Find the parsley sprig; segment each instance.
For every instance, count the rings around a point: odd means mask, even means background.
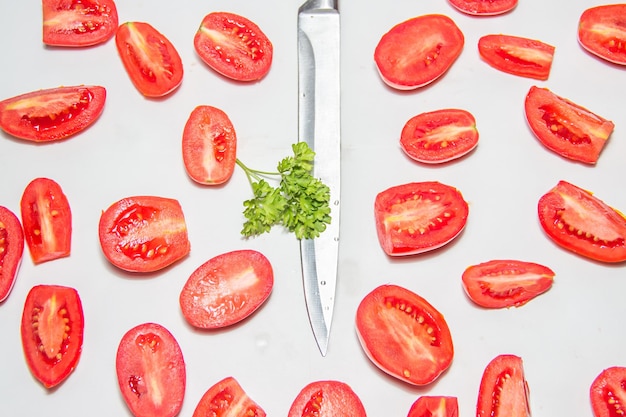
[[[256,236],[270,231],[273,226],[281,224],[294,234],[299,239],[309,239],[317,237],[324,231],[331,220],[329,203],[330,197],[330,188],[320,180],[312,176],[313,164],[315,153],[304,141],[292,145],[293,155],[284,158],[278,163],[276,172],[269,172],[252,169],[248,167],[237,158],[237,164],[244,170],[251,185],[254,197],[243,202],[244,208],[243,213],[246,219],[241,234],[247,237]],[[275,188],[264,178],[279,177],[279,185]]]

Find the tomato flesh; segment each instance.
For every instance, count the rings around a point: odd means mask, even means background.
[[[497,355],[486,367],[480,383],[477,407],[477,417],[530,416],[529,399],[529,388],[524,375],[523,362],[520,357],[509,354]]]
[[[501,71],[514,75],[542,80],[548,80],[554,55],[555,47],[537,40],[508,35],[498,34],[490,34],[480,38],[478,44],[478,49],[481,57],[491,66]]]
[[[192,417],[218,416],[221,417],[237,417],[241,416],[252,417],[265,417],[266,413],[257,403],[252,400],[235,378],[231,377],[226,377],[209,388],[202,397],[197,405]]]
[[[445,396],[421,396],[412,404],[407,417],[458,417],[458,401],[457,397]]]
[[[360,399],[348,384],[339,381],[329,380],[315,381],[308,384],[300,391],[294,400],[289,410],[287,417],[320,417],[329,416],[340,417],[344,416],[349,417],[366,417],[366,412]]]
[[[608,4],[589,8],[584,11],[579,18],[578,29],[578,39],[580,44],[588,51],[596,56],[609,62],[621,65],[626,65],[626,4]]]
[[[3,206],[0,206],[0,303],[7,299],[14,285],[23,255],[24,245],[24,238],[23,229],[19,219],[11,210]]]
[[[518,5],[518,0],[449,0],[449,3],[462,12],[471,15],[481,16],[498,15],[506,13],[514,9]]]
[[[595,417],[619,417],[623,415],[626,404],[626,367],[614,366],[603,370],[593,381],[590,388],[590,398],[593,411]]]

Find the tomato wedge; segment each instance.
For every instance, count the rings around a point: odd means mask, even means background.
[[[458,401],[457,397],[447,396],[421,396],[412,404],[407,417],[458,417]]]
[[[382,36],[375,49],[374,58],[378,70],[384,82],[393,88],[404,90],[415,89],[429,84],[444,74],[456,60],[461,53],[464,46],[464,35],[454,21],[445,15],[431,14],[415,17],[398,24]]]
[[[116,371],[119,387],[126,404],[135,417],[173,417],[178,415],[182,407],[186,386],[186,367],[181,349],[175,337],[162,325],[155,323],[143,323],[134,327],[124,334],[119,344],[116,356]]]
[[[365,409],[360,399],[348,384],[339,381],[331,380],[321,380],[312,382],[306,385],[298,394],[294,400],[289,410],[287,417],[311,417],[315,416],[322,417],[365,417],[366,413]]]
[[[394,256],[401,256],[417,254],[436,249],[445,245],[457,237],[465,227],[469,212],[469,207],[459,190],[448,185],[438,182],[415,182],[392,187],[383,191],[376,196],[374,209],[377,233],[380,244],[387,255]]]
[[[21,323],[21,338],[26,361],[34,377],[38,380],[47,388],[56,386],[66,379],[76,367],[81,356],[83,340],[84,318],[81,301],[78,293],[74,288],[55,285],[38,285],[29,290],[25,303]]]
[[[177,50],[168,38],[167,38],[148,23],[142,22],[127,22],[120,25],[116,32],[116,46],[122,62],[133,84],[140,93],[147,97],[162,97],[171,93],[182,83],[184,71],[182,60]]]
[[[72,223],[72,216],[69,202],[59,184],[49,178],[36,178],[27,185],[22,196],[20,206],[25,239],[33,262],[37,264],[69,256],[71,251]]]
[[[488,308],[498,308],[519,307],[541,294],[549,290],[552,286],[555,274],[550,268],[536,263],[517,260],[492,260],[480,264],[469,266],[462,275],[462,281],[464,289],[471,300],[480,306]]]
[[[603,370],[593,381],[590,388],[590,399],[594,417],[616,417],[623,415],[626,402],[626,367],[615,366]]]
[[[480,383],[477,406],[477,417],[482,417],[531,416],[529,405],[529,387],[524,375],[523,362],[520,357],[509,354],[497,355],[486,367]]]
[[[538,40],[531,39],[509,35],[499,34],[490,34],[480,38],[478,44],[479,55],[491,66],[501,71],[514,75],[542,80],[548,80],[554,55],[555,47]]]
[[[227,114],[217,108],[210,106],[198,106],[191,112],[184,129],[182,140],[182,150],[184,165],[189,176],[197,183],[215,185],[222,184],[230,179],[234,171],[236,160],[237,139],[235,130]]]
[[[456,109],[442,109],[416,115],[407,121],[401,132],[400,144],[402,149],[410,158],[423,163],[441,163],[451,161],[467,154],[477,146],[479,137],[474,116],[466,110]]]
[[[218,416],[221,417],[238,417],[242,416],[251,417],[265,417],[266,413],[257,403],[253,401],[234,377],[226,377],[209,388],[202,397],[197,405],[192,417]]]
[[[23,229],[20,221],[16,215],[9,209],[0,205],[0,303],[6,299],[13,288],[21,262],[23,256],[24,244],[24,238]]]
[[[596,197],[592,193],[565,181],[559,181],[556,186],[541,197],[538,203],[538,214],[540,223],[544,231],[555,243],[564,248],[579,255],[602,262],[613,263],[626,261],[626,218],[618,211],[612,208]]]
[[[454,352],[451,334],[443,315],[423,298],[407,289],[394,285],[383,285],[376,288],[364,297],[358,307],[356,317],[356,326],[358,338],[368,358],[383,371],[396,378],[413,385],[426,385],[437,379],[451,364]]]
[[[97,45],[107,41],[113,37],[118,26],[118,14],[114,0],[43,0],[43,41],[46,45],[69,47],[81,47]]]
[[[246,82],[259,80],[269,72],[273,58],[273,45],[264,32],[252,21],[242,16],[226,12],[213,12],[204,17],[194,37],[194,48],[201,59],[211,68],[218,73],[228,78],[238,81]]]
[[[449,3],[461,12],[471,15],[480,16],[488,16],[504,14],[514,9],[518,5],[518,0],[449,0]]]
[[[102,213],[99,224],[99,238],[102,250],[106,258],[114,265],[123,270],[131,272],[152,272],[160,270],[172,264],[186,256],[190,251],[187,228],[182,209],[178,200],[155,196],[135,196],[121,199],[113,204]]]
[[[533,85],[528,92],[525,102],[525,113],[527,121],[533,133],[546,148],[565,158],[583,163],[592,164],[596,163],[614,128],[614,123],[595,114],[583,107],[555,94],[546,88],[540,88]]]
[[[0,101],[0,128],[6,132],[18,138],[36,142],[46,142],[64,139],[83,131],[97,120],[103,111],[106,99],[106,88],[99,86],[86,86],[80,85],[39,90],[23,94]]]
[[[596,56],[609,62],[621,65],[626,65],[626,4],[610,4],[593,7],[585,10],[580,16],[578,26],[578,40],[582,47]]]

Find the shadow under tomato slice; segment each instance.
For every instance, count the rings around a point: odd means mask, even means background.
[[[590,387],[590,399],[594,417],[615,417],[623,415],[626,402],[626,367],[615,366],[603,370],[594,380]]]
[[[19,219],[12,211],[5,207],[0,206],[0,303],[7,299],[14,285],[23,255],[24,247],[24,236],[22,226]]]
[[[520,357],[508,354],[503,354],[495,357],[485,368],[480,384],[477,405],[477,416],[503,417],[510,416],[523,416],[530,417],[529,390],[527,382],[524,375],[523,362]]]
[[[234,377],[226,377],[209,388],[202,397],[194,410],[192,417],[219,416],[230,417],[246,416],[247,417],[265,417],[266,413],[257,403],[253,401]]]
[[[365,409],[360,399],[348,384],[338,381],[328,380],[310,382],[298,393],[289,410],[287,417],[339,416],[361,417],[365,417],[366,413]]]

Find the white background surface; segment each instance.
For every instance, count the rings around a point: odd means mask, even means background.
[[[512,353],[523,357],[534,416],[592,415],[587,392],[594,377],[607,366],[626,365],[622,319],[626,316],[624,265],[604,265],[580,258],[556,246],[541,231],[536,214],[537,199],[563,178],[591,191],[610,205],[626,211],[623,181],[626,150],[626,70],[592,57],[576,43],[577,17],[595,1],[562,2],[523,0],[511,14],[481,19],[463,15],[443,0],[378,2],[370,0],[342,2],[343,195],[339,284],[328,356],[320,355],[310,330],[302,293],[298,242],[280,229],[249,242],[240,238],[242,202],[252,194],[244,174],[238,167],[229,183],[216,189],[195,185],[185,174],[180,151],[182,127],[196,104],[216,105],[230,115],[239,138],[238,157],[251,167],[273,169],[297,138],[296,0],[240,1],[117,1],[120,21],[148,21],[171,40],[183,58],[185,77],[179,90],[163,100],[146,100],[133,87],[118,57],[113,40],[94,48],[70,50],[47,48],[41,42],[41,3],[34,1],[1,5],[2,72],[0,98],[61,85],[101,84],[109,91],[103,116],[88,131],[63,142],[38,146],[0,134],[0,203],[18,213],[22,189],[35,177],[46,176],[61,184],[73,210],[73,243],[71,257],[34,266],[26,249],[14,291],[0,307],[1,354],[0,401],[3,416],[121,416],[130,415],[119,393],[114,368],[116,347],[123,334],[134,325],[151,320],[167,327],[179,341],[187,364],[187,390],[181,416],[191,416],[200,397],[213,383],[232,375],[270,416],[285,416],[298,391],[313,380],[334,379],[348,383],[360,397],[371,417],[405,416],[419,395],[457,395],[462,416],[474,415],[480,377],[486,364],[499,353]],[[415,388],[385,375],[364,356],[354,330],[355,309],[364,295],[384,282],[402,285],[423,296],[445,315],[452,333],[456,353],[451,368],[430,386]],[[123,273],[107,263],[99,247],[97,229],[100,212],[122,197],[147,193],[179,199],[185,213],[192,247],[190,256],[165,271],[144,277]],[[433,253],[402,259],[389,259],[378,246],[373,219],[374,195],[388,187],[412,181],[437,180],[459,188],[471,206],[467,228],[457,240]],[[197,266],[219,253],[245,248],[261,250],[274,265],[275,289],[264,307],[242,324],[217,332],[196,331],[184,322],[177,299],[185,280]],[[31,375],[22,354],[19,330],[23,302],[31,286],[41,283],[75,286],[82,298],[86,324],[82,359],[73,374],[58,388],[47,391]],[[465,49],[448,73],[431,86],[412,92],[397,92],[383,85],[373,63],[373,51],[380,37],[396,23],[426,13],[444,13],[453,19],[465,34]],[[564,160],[543,148],[529,131],[523,115],[523,99],[531,85],[544,86],[612,121],[617,126],[596,167],[585,166]],[[193,50],[193,36],[204,15],[212,11],[232,11],[254,20],[274,43],[275,57],[269,76],[256,84],[235,84],[215,74],[202,63]],[[553,289],[519,309],[485,310],[473,306],[461,288],[461,272],[471,264],[504,257],[532,261],[551,267],[557,273]],[[397,141],[404,122],[418,113],[447,107],[464,108],[475,115],[480,136],[478,148],[465,158],[444,166],[420,166],[404,156]],[[544,83],[501,73],[480,60],[476,47],[480,35],[503,33],[539,39],[556,47],[551,77]]]

